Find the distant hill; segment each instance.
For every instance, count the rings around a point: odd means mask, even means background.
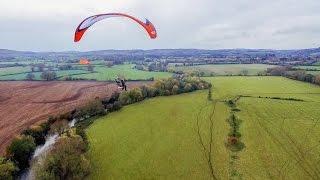
[[[245,58],[266,57],[289,58],[296,57],[300,58],[313,57],[320,57],[320,48],[313,48],[309,49],[285,50],[259,49],[224,49],[216,50],[194,49],[163,49],[141,50],[106,50],[92,51],[82,52],[76,51],[54,52],[41,52],[21,51],[17,51],[4,49],[0,49],[0,58],[17,58],[21,57],[28,58],[62,58],[60,57],[69,58],[67,57],[77,58],[85,56],[88,57],[94,57],[117,56],[126,56],[161,57],[214,57],[219,58],[232,57]]]

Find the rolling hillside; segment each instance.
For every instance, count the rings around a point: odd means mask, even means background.
[[[225,179],[271,179],[318,179],[320,167],[319,162],[320,131],[319,120],[320,90],[318,86],[278,77],[218,77],[206,79],[214,85],[213,89],[214,101],[208,101],[206,91],[170,97],[162,97],[144,101],[140,103],[128,106],[119,111],[97,120],[88,130],[89,140],[91,144],[90,156],[94,165],[94,170],[91,178],[96,179],[139,179],[143,178],[152,179],[206,179],[210,178]],[[233,114],[240,120],[239,131],[243,148],[235,150],[228,148],[228,133],[232,128],[226,120]],[[233,109],[228,104],[229,100],[234,100]]]

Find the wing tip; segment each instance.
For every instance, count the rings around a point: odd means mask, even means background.
[[[80,31],[77,29],[74,36],[74,42],[79,42],[81,39],[86,30],[87,29],[80,30]]]

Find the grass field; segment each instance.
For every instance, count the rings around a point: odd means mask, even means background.
[[[291,102],[275,100],[257,99],[246,98],[239,101],[239,107],[242,111],[239,113],[239,117],[244,121],[242,128],[243,140],[247,147],[240,153],[239,170],[245,179],[257,178],[268,179],[319,179],[319,173],[320,167],[319,163],[320,158],[319,155],[320,149],[319,145],[320,129],[317,125],[320,115],[319,107],[320,101],[314,102]]]
[[[79,74],[89,73],[91,73],[85,70],[63,70],[61,71],[55,71],[57,75],[58,79],[61,79],[67,76],[71,76]],[[0,75],[0,80],[26,80],[26,75],[30,72],[28,71],[26,72],[18,73],[10,75],[9,74],[1,76]],[[41,76],[40,78],[42,72],[35,72],[33,73],[35,76],[35,80],[41,80]]]
[[[8,61],[0,61],[0,65],[7,64],[22,64],[27,65],[33,63],[44,63],[44,61],[42,60],[30,60],[20,59],[22,60]]]
[[[86,74],[80,75],[76,75],[72,77],[89,79],[106,80],[114,80],[118,75],[121,76],[126,77],[124,78],[133,80],[142,79],[147,79],[153,77],[156,79],[162,78],[166,78],[171,76],[171,73],[163,72],[153,72],[141,71],[134,69],[133,68],[134,64],[127,64],[123,65],[116,65],[110,68],[109,68],[105,66],[96,66],[93,70],[97,72],[95,73]]]
[[[302,69],[315,69],[320,71],[320,66],[296,66],[297,68]]]
[[[216,98],[229,99],[240,94],[253,97],[242,97],[238,102],[238,107],[241,111],[237,115],[242,121],[240,131],[246,148],[237,154],[239,158],[236,162],[237,170],[244,179],[318,179],[320,167],[319,163],[320,159],[319,155],[320,147],[320,126],[316,124],[320,121],[320,87],[309,84],[278,77],[249,77],[245,78],[237,77],[229,78],[215,78],[211,80],[214,85],[214,90]],[[291,101],[256,97],[266,97],[298,98],[305,101]]]
[[[13,74],[20,73],[29,72],[30,70],[30,68],[26,66],[27,67],[17,66],[19,67],[14,67],[0,68],[0,76],[8,75],[9,74]]]
[[[206,92],[197,92],[195,93],[171,97],[165,97],[157,98],[126,107],[119,112],[110,114],[111,115],[100,119],[89,128],[88,133],[91,144],[91,149],[90,154],[94,163],[93,179],[174,179],[178,178],[185,179],[206,179],[210,178],[210,173],[207,162],[204,157],[203,150],[199,143],[199,138],[197,132],[196,120],[199,115],[199,123],[201,134],[207,146],[209,141],[208,119],[202,119],[212,112],[212,106],[207,104],[206,96]],[[223,113],[215,115],[213,122],[215,127],[221,127],[214,129],[214,142],[212,149],[214,156],[213,163],[222,165],[214,169],[221,179],[228,177],[228,173],[225,168],[227,165],[228,153],[223,145],[224,141],[224,137],[228,129],[227,125],[225,121],[228,110],[225,106],[219,105],[216,110]]]
[[[154,72],[140,71],[132,68],[134,65],[132,64],[116,65],[110,68],[103,65],[101,65],[102,61],[93,61],[94,71],[94,74],[86,70],[87,67],[85,66],[78,70],[59,70],[55,69],[56,74],[57,72],[58,79],[63,79],[64,77],[69,76],[76,78],[89,79],[87,80],[95,79],[101,81],[113,80],[119,75],[131,80],[141,80],[148,79],[152,77],[156,79],[165,78],[169,77],[173,74],[165,72]],[[16,67],[0,68],[0,80],[26,80],[26,76],[31,70],[31,66],[27,66],[23,67]],[[40,76],[42,72],[34,72],[35,80],[41,80]],[[76,66],[78,65],[73,65]]]
[[[306,73],[314,75],[319,75],[320,74],[320,70],[318,71],[307,71]]]
[[[320,98],[319,94],[320,90],[319,86],[307,83],[296,81],[281,77],[241,77],[224,77],[204,78],[208,81],[212,82],[213,86],[213,94],[216,98],[224,100],[229,99],[238,95],[267,96],[273,97],[277,97],[290,98],[291,97],[304,99],[310,101]]]
[[[296,66],[296,68],[303,69],[307,70],[306,73],[316,75],[320,74],[320,66]],[[312,71],[308,71],[308,69],[311,70],[312,68]]]
[[[247,71],[248,75],[256,75],[260,72],[267,70],[267,68],[271,68],[276,66],[271,65],[261,64],[223,64],[221,65],[206,65],[192,66],[188,66],[172,67],[172,69],[174,69],[178,71],[191,72],[199,71],[200,72],[205,72],[205,74],[209,74],[213,73],[216,75],[237,75],[241,74],[245,70]]]
[[[113,113],[96,121],[88,130],[89,140],[91,144],[90,156],[94,165],[94,169],[91,178],[96,179],[209,179],[212,175],[210,170],[212,166],[214,176],[221,179],[319,179],[320,124],[318,125],[320,114],[320,90],[318,86],[278,77],[217,77],[206,79],[213,83],[214,102],[208,103],[205,91],[169,97],[162,97],[144,101],[140,103],[128,106],[118,112]],[[236,104],[240,111],[235,114],[242,122],[240,131],[245,148],[238,152],[231,152],[225,145],[230,126],[226,121],[231,111],[224,101],[240,95],[244,95],[252,97],[241,97]],[[265,98],[266,97],[297,98],[304,101],[295,101]],[[212,132],[212,143],[210,143],[210,132]],[[200,136],[204,143],[203,147],[200,142]],[[208,153],[211,145],[212,152]],[[215,112],[211,119],[211,112]],[[209,156],[212,163],[208,163]],[[212,122],[213,128],[209,130]]]

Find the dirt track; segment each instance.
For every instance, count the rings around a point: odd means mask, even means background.
[[[70,111],[76,107],[83,105],[87,102],[97,97],[103,98],[108,96],[118,89],[114,83],[98,82],[32,82],[22,81],[12,82],[0,82],[0,155],[3,155],[7,146],[13,138],[26,128],[34,124],[36,124],[45,120],[51,115],[56,115],[61,113]],[[133,83],[127,83],[129,88],[141,85],[141,82],[135,82]]]

